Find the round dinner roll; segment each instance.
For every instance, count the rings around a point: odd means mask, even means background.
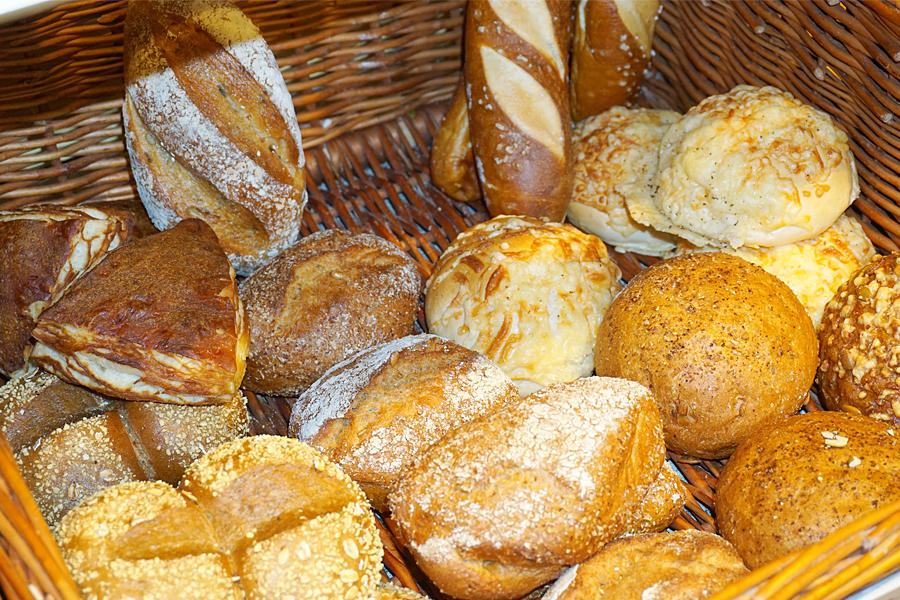
[[[333,367],[297,398],[292,409],[288,433],[322,450],[359,484],[376,510],[387,511],[387,497],[398,477],[405,472],[416,455],[460,425],[518,399],[517,388],[501,369],[482,355],[436,336],[425,334],[401,338],[361,351]]]
[[[814,237],[831,225],[859,194],[856,168],[846,133],[836,127],[830,116],[775,88],[739,85],[727,93],[708,97],[693,108],[667,130],[660,147],[658,194],[654,197],[628,197],[628,207],[635,221],[675,234],[696,245],[769,247],[791,243]]]
[[[885,423],[864,416],[835,411],[819,411],[795,415],[784,421],[761,428],[741,444],[721,471],[716,490],[716,519],[721,534],[733,544],[750,568],[755,568],[818,541],[842,526],[885,504],[900,500],[900,431]]]
[[[570,221],[581,229],[598,236],[621,252],[633,252],[660,257],[674,248],[675,236],[655,230],[632,219],[627,210],[625,196],[634,193],[644,194],[656,192],[659,145],[664,133],[681,115],[674,111],[616,106],[607,111],[579,122],[574,130],[574,184],[572,198],[567,215]]]
[[[900,425],[900,293],[900,253],[876,257],[860,269],[842,285],[827,306],[819,329],[820,361],[817,379],[824,405],[829,409],[851,411]]]
[[[429,331],[485,355],[500,366],[514,381],[523,396],[539,387],[590,375],[593,369],[593,351],[597,329],[605,311],[620,288],[620,270],[610,259],[603,241],[570,225],[544,221],[532,217],[500,216],[474,226],[461,233],[440,257],[426,285],[425,313]]]
[[[599,328],[595,358],[596,374],[638,381],[652,389],[662,413],[667,447],[676,453],[705,458],[726,458],[737,445],[762,425],[795,413],[804,403],[814,379],[817,362],[817,342],[810,318],[791,290],[777,278],[745,260],[723,253],[685,254],[654,264],[637,275],[614,301]]]
[[[679,241],[675,253],[720,251],[733,254],[759,266],[783,281],[790,287],[807,311],[815,328],[819,326],[825,306],[839,288],[851,275],[876,254],[875,248],[856,219],[843,214],[833,225],[817,236],[804,241],[768,248],[756,248],[742,247],[737,249],[708,247],[698,248],[683,240]]]
[[[570,569],[553,584],[544,596],[542,600],[651,600],[656,599],[677,600],[699,600],[710,597],[732,582],[749,573],[734,547],[719,535],[698,530],[683,530],[670,532],[634,535],[611,542],[587,561]]]
[[[250,347],[243,387],[261,393],[286,396],[299,394],[333,365],[361,349],[413,333],[423,281],[415,262],[399,248],[382,238],[369,234],[355,234],[337,229],[318,232],[304,238],[284,251],[241,283],[239,293],[245,308],[250,330]]]

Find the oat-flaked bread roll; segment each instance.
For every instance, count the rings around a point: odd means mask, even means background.
[[[736,551],[727,541],[715,534],[696,530],[684,530],[671,532],[635,535],[617,540],[607,545],[587,561],[570,569],[543,595],[543,600],[698,600],[712,596],[731,582],[749,573]]]
[[[528,217],[501,216],[477,225],[461,233],[440,257],[426,285],[425,313],[429,331],[483,354],[498,364],[516,383],[523,395],[543,385],[572,380],[591,374],[596,331],[606,309],[620,288],[618,267],[612,262],[602,241],[567,224],[552,223]]]
[[[896,424],[900,422],[900,326],[900,253],[876,257],[853,274],[838,290],[826,307],[819,330],[820,360],[817,378],[822,399],[827,408],[860,413]]]
[[[618,106],[578,123],[574,132],[574,183],[572,200],[568,209],[568,219],[581,229],[596,235],[622,252],[630,251],[660,257],[674,248],[676,237],[636,222],[629,214],[626,203],[627,194],[656,194],[659,145],[664,133],[681,116],[673,111],[650,109],[633,109]]]
[[[518,598],[559,575],[565,567],[582,561],[625,530],[627,517],[659,476],[664,458],[660,417],[653,397],[644,386],[624,380],[592,377],[546,387],[509,406],[457,428],[423,453],[398,483],[389,501],[401,537],[419,566],[441,591],[456,598]]]
[[[806,400],[816,372],[817,348],[815,333],[808,315],[788,286],[762,269],[742,259],[723,253],[684,254],[655,264],[636,275],[611,305],[599,329],[595,356],[596,374],[631,379],[650,387],[660,405],[668,448],[677,453],[708,458],[727,457],[739,443],[767,422],[794,414]]]
[[[793,416],[782,422],[762,428],[739,446],[720,474],[716,494],[717,523],[720,533],[733,544],[749,567],[754,568],[818,541],[833,531],[888,503],[900,500],[900,432],[891,425],[864,416],[835,411],[817,411]]]
[[[387,497],[398,477],[407,470],[414,457],[456,427],[518,399],[516,387],[500,368],[479,354],[436,336],[425,334],[405,337],[363,350],[331,368],[295,401],[290,417],[289,434],[322,450],[359,484],[376,510],[387,511]]]
[[[0,428],[13,451],[23,477],[46,520],[52,525],[67,511],[95,492],[126,481],[150,479],[159,479],[176,484],[190,463],[215,446],[247,434],[249,429],[249,418],[243,397],[238,395],[229,403],[209,406],[182,406],[153,402],[123,402],[65,382],[51,374],[34,369],[20,372],[0,388]]]
[[[859,194],[856,169],[846,133],[836,127],[830,116],[775,88],[739,85],[727,93],[708,97],[691,109],[665,133],[660,149],[659,188],[656,197],[628,197],[628,207],[635,220],[663,231],[674,233],[697,245],[740,246],[777,246],[814,237],[831,225]]]
[[[243,386],[257,392],[280,395],[298,395],[331,367],[359,350],[413,333],[423,281],[417,266],[407,254],[383,238],[369,234],[353,234],[347,231],[334,229],[315,233],[302,239],[241,283],[239,292],[247,312],[250,331],[250,349]]]

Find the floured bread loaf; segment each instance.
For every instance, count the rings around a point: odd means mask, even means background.
[[[425,312],[429,331],[483,354],[498,364],[516,383],[523,395],[541,386],[590,375],[593,369],[593,350],[600,321],[620,286],[620,270],[610,259],[602,241],[567,224],[552,223],[528,217],[501,216],[477,225],[461,233],[440,257],[426,285]]]
[[[156,228],[166,229],[187,218],[202,218],[213,228],[237,272],[246,276],[297,239],[306,198],[304,163],[301,135],[292,102],[276,61],[256,26],[228,0],[194,0],[179,2],[145,0],[128,3],[124,41],[126,92],[123,113],[125,136],[137,189]]]
[[[387,497],[398,477],[407,470],[416,455],[460,425],[518,399],[516,388],[505,373],[482,355],[433,335],[417,335],[402,338],[363,350],[331,368],[295,401],[291,414],[289,433],[323,451],[357,481],[376,510],[387,511]]]
[[[248,343],[248,334],[233,272],[212,230],[204,222],[190,218],[174,228],[134,242],[113,251],[91,271],[76,281],[53,307],[44,312],[34,330],[35,345],[31,360],[62,378],[114,397],[185,404],[228,403],[236,394],[243,375]]]
[[[675,123],[665,134],[660,151],[658,194],[654,197],[628,197],[629,212],[636,221],[678,235],[697,245],[769,247],[791,243],[814,237],[830,226],[859,194],[856,169],[846,134],[824,113],[775,88],[740,85],[725,94],[707,97]]]
[[[626,530],[628,516],[658,478],[664,459],[660,414],[651,392],[641,385],[621,379],[592,377],[546,387],[513,404],[459,427],[426,450],[400,480],[389,501],[401,537],[422,570],[442,592],[460,599],[518,598],[559,575],[566,567],[581,562]]]
[[[674,472],[667,462],[661,468],[656,478],[636,508],[626,517],[625,534],[644,533],[661,531],[670,525],[682,510],[690,494],[682,479]]]
[[[30,349],[31,332],[41,313],[59,299],[65,290],[80,274],[96,265],[108,251],[117,247],[127,240],[133,220],[124,211],[91,207],[35,206],[26,209],[0,212],[0,271],[2,278],[0,289],[0,374],[9,375],[23,366]]]
[[[632,109],[619,106],[578,123],[574,133],[574,184],[572,200],[568,209],[568,219],[581,229],[596,235],[622,252],[633,252],[660,257],[674,248],[675,236],[655,230],[632,219],[626,205],[626,196],[630,194],[656,194],[659,144],[665,132],[681,115],[673,111],[650,109]]]

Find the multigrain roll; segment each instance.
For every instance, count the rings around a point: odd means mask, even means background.
[[[518,598],[558,576],[566,567],[585,560],[602,546],[625,531],[627,516],[646,494],[663,467],[664,452],[659,411],[650,391],[637,383],[617,379],[592,377],[546,387],[511,405],[457,428],[426,450],[400,480],[389,501],[401,537],[420,568],[443,593],[461,599],[491,599]]]
[[[781,419],[796,412],[808,397],[818,363],[815,332],[808,314],[787,285],[760,268],[740,258],[722,253],[686,254],[659,262],[638,274],[612,304],[599,328],[595,358],[596,374],[638,381],[651,389],[660,405],[668,448],[677,453],[707,458],[727,457],[740,442],[769,421]]]
[[[363,350],[333,367],[296,399],[291,412],[289,434],[320,449],[340,466],[359,484],[376,510],[387,511],[387,497],[399,476],[406,471],[415,457],[450,431],[463,424],[518,399],[516,387],[501,369],[481,355],[442,338],[428,334],[405,337]]]
[[[334,229],[319,232],[305,237],[241,283],[239,293],[247,312],[250,330],[250,349],[243,386],[257,392],[286,396],[299,394],[332,366],[359,350],[413,333],[423,280],[414,261],[395,245],[375,235],[360,234]]]
[[[861,413],[877,419],[900,424],[900,328],[900,254],[894,253],[875,258],[852,275],[838,290],[826,307],[819,331],[820,359],[817,380],[824,405],[830,409]]]
[[[543,595],[543,600],[649,600],[660,598],[671,600],[698,600],[710,597],[733,581],[749,573],[733,546],[716,534],[695,530],[636,535],[617,540],[607,545],[587,561],[570,569]]]
[[[461,233],[440,257],[426,285],[425,312],[429,332],[444,337],[484,355],[498,364],[515,382],[523,395],[551,383],[569,381],[591,374],[597,329],[605,311],[620,288],[620,271],[610,258],[602,241],[567,224],[552,223],[528,217],[500,216],[475,226]]]

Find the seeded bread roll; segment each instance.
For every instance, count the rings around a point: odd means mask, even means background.
[[[243,387],[258,392],[285,396],[299,394],[331,367],[359,350],[413,333],[423,280],[416,265],[407,254],[383,238],[368,234],[354,234],[337,229],[323,231],[307,236],[278,256],[270,263],[242,282],[239,292],[247,312],[250,330],[250,351]]]
[[[331,368],[296,400],[292,408],[289,433],[323,451],[360,485],[376,510],[387,511],[387,498],[397,478],[407,470],[414,457],[456,427],[518,399],[516,387],[500,368],[481,355],[433,335],[417,335],[402,338],[363,350]]]
[[[861,413],[877,419],[900,424],[900,384],[897,379],[900,372],[900,254],[893,253],[885,256],[876,257],[853,274],[838,290],[826,307],[819,330],[820,358],[817,380],[824,404],[830,409]]]
[[[748,566],[752,569],[818,541],[833,531],[888,503],[900,500],[900,431],[890,425],[864,416],[832,411],[820,411],[796,415],[782,422],[762,428],[741,444],[720,473],[716,493],[717,524],[722,535],[734,545]]]
[[[518,598],[559,575],[566,567],[585,560],[605,544],[625,531],[628,517],[658,477],[665,457],[658,409],[650,391],[636,383],[618,379],[592,377],[546,387],[515,403],[455,429],[419,456],[388,499],[402,539],[420,567],[442,592],[460,599]]]
[[[733,546],[715,534],[694,530],[680,531],[630,536],[610,543],[587,561],[570,569],[543,596],[543,600],[651,600],[664,598],[668,600],[698,600],[710,597],[733,581],[749,573]]]

